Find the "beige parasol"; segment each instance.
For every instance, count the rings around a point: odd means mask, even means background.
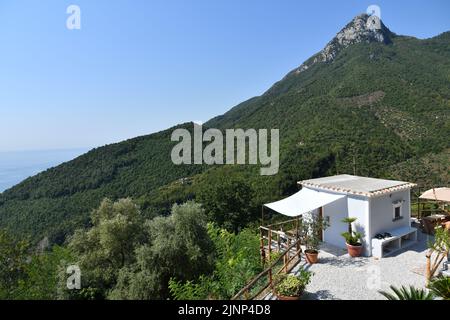
[[[437,201],[450,202],[450,188],[444,187],[440,187],[442,188],[435,188],[425,191],[420,197],[420,199],[424,199],[433,200]]]

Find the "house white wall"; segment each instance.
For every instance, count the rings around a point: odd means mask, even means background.
[[[323,213],[324,218],[328,219],[329,223],[329,227],[324,231],[324,242],[329,243],[341,248],[346,248],[345,239],[341,235],[342,233],[348,231],[348,225],[340,221],[348,216],[347,198],[343,198],[328,205],[324,206]]]
[[[411,214],[410,209],[410,190],[406,190],[370,199],[370,235],[372,239],[377,233],[384,233],[402,227],[410,226],[410,218]],[[394,221],[393,208],[393,203],[397,202],[401,200],[401,211],[402,219]]]
[[[353,217],[358,219],[352,225],[354,231],[360,232],[363,236],[362,240],[361,240],[364,247],[363,255],[368,256],[371,254],[370,245],[371,238],[369,232],[369,203],[368,198],[352,195],[347,196],[348,202],[348,217]]]

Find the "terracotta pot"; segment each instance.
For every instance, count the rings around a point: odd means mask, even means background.
[[[285,301],[296,301],[301,299],[301,296],[296,296],[290,297],[292,296],[285,296],[276,294],[278,300]]]
[[[318,262],[318,252],[313,250],[305,250],[305,254],[307,262],[310,264],[314,264]]]
[[[356,246],[351,245],[347,244],[346,244],[348,251],[349,255],[352,257],[357,257],[361,256],[362,251],[363,247],[361,244]]]

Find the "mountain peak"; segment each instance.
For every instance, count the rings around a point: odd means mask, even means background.
[[[391,39],[394,34],[390,31],[376,15],[369,15],[364,13],[358,15],[354,18],[340,31],[336,35],[325,47],[325,48],[308,61],[301,65],[297,72],[301,72],[307,69],[317,62],[332,62],[336,56],[341,50],[358,43],[371,43],[376,42],[388,44],[392,42]]]

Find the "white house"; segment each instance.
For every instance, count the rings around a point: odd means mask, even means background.
[[[293,217],[308,214],[319,214],[329,221],[329,226],[323,233],[323,241],[342,248],[346,248],[345,241],[341,234],[349,229],[341,220],[347,217],[354,217],[358,219],[353,225],[354,230],[361,232],[363,236],[364,255],[380,257],[387,255],[414,242],[417,238],[417,230],[411,227],[410,190],[416,184],[405,182],[348,175],[339,175],[307,180],[298,183],[303,187],[299,192],[285,199],[264,205],[267,207],[282,214]],[[385,237],[376,238],[380,234]]]

